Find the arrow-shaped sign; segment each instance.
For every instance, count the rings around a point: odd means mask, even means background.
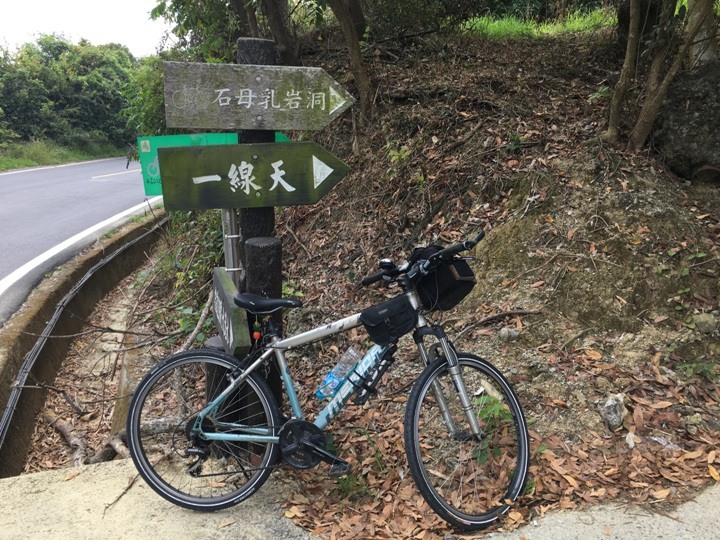
[[[354,98],[321,68],[281,66],[164,62],[166,121],[167,127],[207,129],[306,130],[320,130],[353,104]]]
[[[167,210],[183,210],[221,208],[269,207],[314,204],[324,196],[346,175],[350,172],[350,168],[315,142],[289,142],[281,144],[270,143],[168,148],[158,149],[165,206]]]

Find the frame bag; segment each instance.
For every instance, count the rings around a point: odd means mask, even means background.
[[[418,321],[418,314],[406,296],[402,295],[363,310],[359,318],[373,341],[380,345],[387,345],[397,341],[404,335],[410,332],[416,325]]]

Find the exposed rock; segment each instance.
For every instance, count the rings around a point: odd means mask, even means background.
[[[607,399],[601,410],[601,415],[606,422],[610,430],[615,431],[622,427],[624,418],[628,413],[628,412],[624,404],[624,394],[615,394]]]
[[[718,327],[718,322],[712,313],[702,313],[693,316],[693,321],[698,331],[704,334],[710,334],[716,331]]]
[[[720,123],[720,102],[717,98],[717,90],[720,86],[720,62],[712,62],[691,71],[678,74],[669,89],[659,114],[654,135],[654,143],[670,168],[678,174],[686,178],[707,181],[720,181],[720,132],[717,128]]]

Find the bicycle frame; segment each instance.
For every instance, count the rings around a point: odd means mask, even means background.
[[[277,435],[267,435],[267,429],[230,423],[223,426],[243,433],[225,433],[203,432],[200,428],[205,417],[210,414],[261,365],[274,354],[277,361],[283,383],[294,418],[301,420],[306,420],[295,389],[295,383],[289,371],[285,352],[350,330],[361,325],[360,313],[339,320],[284,339],[276,337],[262,354],[236,378],[232,380],[229,386],[202,409],[195,420],[195,425],[207,440],[276,443],[280,440]],[[313,423],[323,431],[330,422],[343,408],[355,390],[360,379],[376,366],[390,347],[375,344],[366,353],[348,377],[344,381],[328,404],[322,410]],[[448,361],[450,373],[456,383],[462,405],[467,414],[471,429],[475,435],[481,435],[481,430],[476,419],[471,413],[471,404],[461,376],[455,352],[441,329],[430,327],[424,316],[420,313],[414,337],[424,364],[428,365],[432,360],[422,341],[422,336],[429,333],[437,337]],[[437,387],[435,392],[450,433],[454,435],[458,431],[449,415],[445,399]],[[420,304],[415,290],[405,293],[416,310]],[[422,332],[423,328],[428,328],[428,332]]]

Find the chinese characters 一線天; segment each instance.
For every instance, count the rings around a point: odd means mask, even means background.
[[[247,195],[251,195],[251,191],[260,197],[261,186],[254,182],[257,180],[254,174],[254,167],[252,164],[242,161],[240,165],[232,164],[228,173],[231,191],[235,193],[238,189],[242,191]],[[296,188],[289,184],[283,177],[286,173],[282,168],[284,161],[280,160],[270,164],[273,168],[273,173],[269,176],[273,183],[268,191],[274,191],[279,185],[288,192],[293,192]]]

